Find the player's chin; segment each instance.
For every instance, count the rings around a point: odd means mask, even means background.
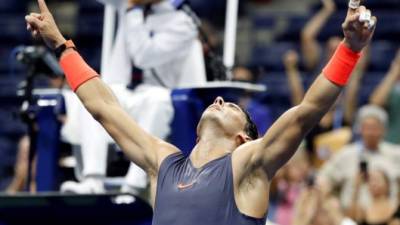
[[[215,108],[209,108],[205,110],[202,115],[201,119],[204,120],[216,120],[220,119],[223,115],[221,115],[221,111]]]
[[[203,113],[202,117],[205,118],[210,117],[214,117],[218,111],[213,108],[207,108]]]

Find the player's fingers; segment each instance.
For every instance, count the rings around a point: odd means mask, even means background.
[[[41,14],[37,13],[32,13],[34,12],[30,13],[29,15],[34,17],[39,18],[41,17]]]
[[[37,30],[33,30],[31,33],[32,37],[35,39],[39,38],[40,36],[39,32]]]
[[[37,18],[33,16],[31,16],[29,15],[25,17],[26,22],[30,25],[31,28],[39,28],[41,25],[42,21]]]
[[[361,4],[361,0],[349,0],[348,9],[348,13],[355,13],[357,9],[358,9]]]
[[[371,30],[375,30],[377,23],[377,17],[373,16],[369,22],[369,24],[368,28]]]
[[[367,9],[366,10],[361,12],[360,15],[359,21],[360,23],[360,27],[361,25],[364,29],[368,29],[369,28],[369,24],[371,20],[371,11]]]
[[[35,13],[30,13],[29,15],[34,17],[40,20],[43,20],[43,16],[41,14]]]
[[[342,28],[345,29],[353,29],[351,28],[355,26],[355,25],[359,20],[360,14],[358,13],[354,13],[356,14],[353,14],[347,17],[345,21],[342,25]]]
[[[371,17],[372,15],[370,10],[366,9],[366,10],[361,12],[360,15],[359,21],[362,22],[367,22],[371,20]]]
[[[44,0],[38,0],[38,4],[41,12],[43,12],[41,13],[50,12],[47,6],[47,5]]]
[[[356,13],[348,17],[347,21],[350,23],[353,23],[359,21],[360,15],[360,13]]]
[[[356,11],[360,14],[362,14],[366,12],[367,10],[367,8],[366,7],[362,5],[362,6],[359,7]]]
[[[369,21],[370,17],[372,15],[368,15],[367,10],[365,6],[360,6],[356,11],[356,12],[349,15],[346,21],[348,22],[348,26],[358,27],[362,27],[366,21]],[[369,19],[367,20],[365,19]]]

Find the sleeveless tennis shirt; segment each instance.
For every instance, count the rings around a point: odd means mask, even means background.
[[[167,157],[162,163],[159,171],[153,221],[152,225],[261,225],[265,225],[265,219],[252,218],[241,213],[238,209],[235,202],[232,170],[231,153],[225,156],[209,162],[201,168],[195,168],[188,157],[183,156],[181,153],[176,153]]]

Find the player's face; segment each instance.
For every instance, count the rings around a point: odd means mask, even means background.
[[[229,135],[234,136],[243,131],[246,124],[247,123],[245,114],[239,106],[233,103],[229,102],[225,102],[222,97],[217,97],[214,101],[214,103],[209,106],[204,112],[200,121],[200,124],[206,121],[211,121],[217,126],[223,129],[225,133],[225,135]]]

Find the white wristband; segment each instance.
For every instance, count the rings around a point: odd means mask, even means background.
[[[367,11],[362,12],[359,17],[359,21],[362,22],[369,22],[371,19],[371,13],[368,9]]]
[[[371,19],[370,19],[368,24],[368,28],[371,29],[375,26],[375,21]]]
[[[348,7],[352,9],[356,9],[359,8],[360,4],[361,4],[361,0],[350,0],[349,3]]]
[[[365,11],[360,14],[359,21],[363,23],[366,22],[368,22],[368,28],[370,29],[375,26],[375,22],[376,21],[372,20],[372,16],[370,11],[368,10],[369,11]]]

